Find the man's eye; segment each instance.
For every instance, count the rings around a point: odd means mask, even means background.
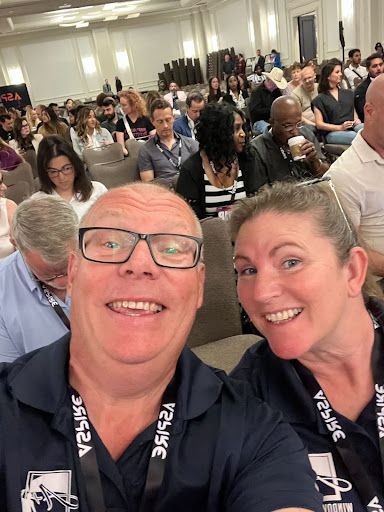
[[[166,246],[162,248],[161,251],[163,254],[172,255],[178,254],[180,252],[180,248],[176,246]]]
[[[103,244],[106,248],[111,249],[118,249],[120,248],[120,244],[117,242],[112,241],[108,241]]]

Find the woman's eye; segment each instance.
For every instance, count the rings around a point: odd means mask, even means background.
[[[283,267],[289,269],[290,269],[297,266],[300,262],[300,260],[293,258],[291,258],[283,262]]]

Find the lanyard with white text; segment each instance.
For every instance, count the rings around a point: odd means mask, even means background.
[[[55,312],[59,317],[68,330],[70,330],[70,324],[69,320],[67,316],[64,312],[62,308],[54,296],[48,289],[44,283],[40,282],[40,284],[41,288],[47,299],[49,304],[53,309]]]
[[[176,164],[171,157],[166,154],[164,150],[160,145],[159,143],[156,143],[156,146],[161,153],[166,157],[173,166],[174,167],[179,171],[180,171],[181,165],[182,156],[181,158],[182,144],[182,140],[180,137],[179,142],[178,163]],[[173,156],[173,155],[170,151],[169,153]]]
[[[321,419],[327,430],[357,490],[360,497],[368,512],[384,512],[383,489],[380,490],[380,494],[375,490],[371,481],[366,473],[362,462],[346,433],[342,428],[323,390],[311,373],[302,366],[300,362],[293,360],[293,364],[301,380],[311,396],[320,415]],[[384,368],[384,351],[382,346],[382,335],[381,328],[375,323],[375,336],[374,345],[372,353],[372,365],[375,384],[375,398],[377,426],[379,438],[381,460],[384,476],[384,382],[382,369]]]
[[[153,511],[159,488],[162,484],[171,436],[176,403],[177,386],[175,377],[166,389],[163,396],[151,450],[151,455],[148,467],[144,491],[140,506],[140,512],[149,512]],[[105,512],[106,510],[95,448],[92,439],[90,424],[84,402],[79,394],[72,387],[71,394],[72,410],[75,434],[81,470],[85,482],[88,507],[90,512]]]

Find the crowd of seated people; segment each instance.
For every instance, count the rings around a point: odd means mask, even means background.
[[[62,111],[56,103],[28,108],[24,117],[15,112],[0,112],[0,360],[10,362],[28,352],[51,343],[69,332],[70,293],[79,293],[72,279],[85,262],[97,276],[103,266],[107,295],[100,307],[108,315],[119,313],[117,324],[138,330],[144,308],[147,322],[173,314],[173,301],[182,303],[192,288],[164,299],[165,306],[133,300],[136,291],[123,292],[127,283],[143,286],[137,296],[148,296],[160,274],[166,276],[165,295],[170,281],[177,283],[199,264],[201,237],[199,221],[213,216],[229,221],[232,232],[240,301],[256,330],[266,338],[245,354],[232,376],[248,383],[254,395],[281,410],[308,450],[314,470],[321,455],[346,484],[342,499],[358,512],[366,509],[366,487],[360,483],[367,474],[378,503],[382,503],[382,475],[375,408],[375,381],[381,374],[379,363],[383,358],[382,292],[367,271],[369,264],[379,279],[384,277],[381,234],[384,229],[384,190],[378,178],[384,159],[381,127],[384,111],[384,62],[380,46],[366,59],[363,73],[360,52],[355,48],[346,67],[336,58],[320,66],[318,84],[313,63],[291,64],[289,78],[282,68],[279,53],[274,51],[268,72],[260,52],[256,66],[260,80],[247,84],[243,54],[236,64],[226,57],[223,68],[225,82],[210,76],[206,90],[182,91],[174,81],[167,96],[153,90],[145,96],[138,91],[122,89],[116,97],[109,90],[98,96],[96,108],[67,99]],[[103,152],[116,148],[124,153],[122,163],[136,162],[139,180],[156,184],[133,184],[132,188],[109,192],[104,184],[92,178],[92,169],[86,167],[88,151]],[[37,153],[36,192],[18,206],[7,198],[6,177],[17,171],[28,150]],[[350,441],[348,449],[340,451],[308,389],[315,391],[329,407],[333,419]],[[326,147],[337,144],[349,147],[329,169]],[[83,227],[81,251],[75,251],[79,221]],[[365,249],[357,229],[362,225],[370,245]],[[319,475],[318,490],[326,496],[327,481]],[[137,144],[138,156],[130,155],[128,141]],[[108,284],[117,277],[124,285],[119,290]],[[61,310],[47,309],[52,300]],[[194,222],[181,220],[180,210]],[[16,305],[21,304],[26,314],[20,314]],[[193,234],[183,228],[194,224]],[[133,201],[134,207],[126,208],[126,201]]]

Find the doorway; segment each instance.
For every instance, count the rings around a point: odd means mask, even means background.
[[[300,59],[302,63],[310,59],[317,59],[317,48],[316,25],[316,16],[313,14],[298,16],[299,43],[300,49]]]

